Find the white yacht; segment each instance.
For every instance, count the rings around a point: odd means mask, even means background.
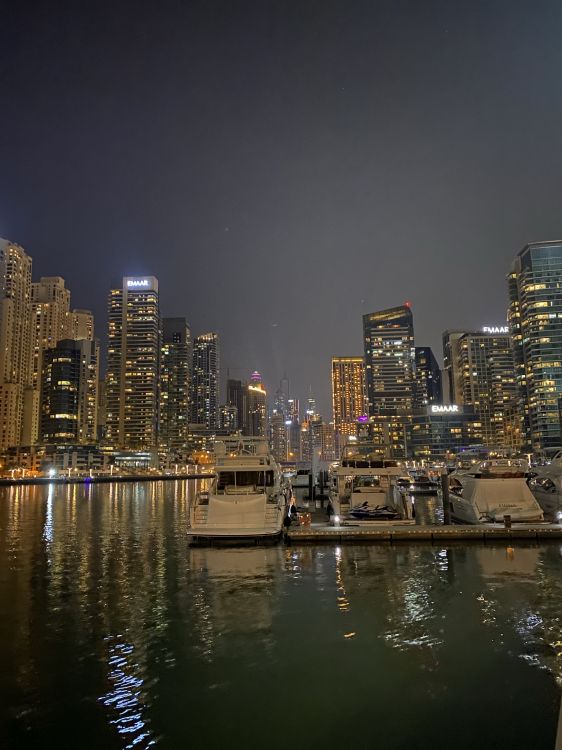
[[[478,462],[469,468],[465,468],[454,471],[449,478],[449,496],[451,516],[457,523],[476,524],[490,522],[504,522],[504,516],[509,515],[513,522],[534,522],[543,521],[543,512],[526,483],[527,463],[521,459],[491,459]]]
[[[536,474],[529,480],[529,487],[541,507],[547,516],[558,520],[562,507],[562,450],[559,450],[553,457],[550,463],[536,468]]]
[[[330,473],[331,478],[330,489],[332,503],[338,515],[347,515],[350,519],[367,521],[390,520],[409,517],[408,505],[396,490],[396,482],[403,472],[396,461],[389,460],[380,455],[378,448],[364,441],[346,446],[343,451],[340,464],[331,468]]]
[[[281,535],[291,488],[283,477],[281,469],[269,452],[266,438],[235,437],[215,441],[215,476],[208,491],[199,492],[190,512],[190,529],[187,533],[191,540],[273,539]]]

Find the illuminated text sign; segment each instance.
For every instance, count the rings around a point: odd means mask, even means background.
[[[459,413],[459,406],[455,404],[456,405],[431,405],[431,412],[435,414],[455,413]]]
[[[150,285],[148,279],[127,279],[127,288],[148,288]]]
[[[508,326],[484,326],[482,330],[484,333],[493,334],[508,334],[509,330]]]

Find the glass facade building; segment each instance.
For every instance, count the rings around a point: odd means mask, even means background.
[[[513,347],[523,433],[529,448],[534,451],[561,445],[559,400],[562,396],[562,241],[547,241],[527,244],[516,257],[508,281],[510,301],[508,319],[513,339]]]

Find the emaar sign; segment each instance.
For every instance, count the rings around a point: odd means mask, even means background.
[[[148,279],[144,278],[145,279],[127,279],[127,288],[147,288],[151,285]]]
[[[455,404],[450,405],[431,405],[431,414],[442,414],[455,413],[459,413],[459,406]]]
[[[508,326],[484,326],[482,329],[484,333],[491,334],[509,334],[509,330]]]

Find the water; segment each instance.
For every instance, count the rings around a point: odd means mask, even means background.
[[[4,748],[323,748],[495,748],[553,748],[562,679],[562,556],[558,544],[510,548],[503,546],[318,546],[229,549],[189,549],[186,540],[188,502],[194,486],[181,483],[16,488],[0,490],[0,746]]]

